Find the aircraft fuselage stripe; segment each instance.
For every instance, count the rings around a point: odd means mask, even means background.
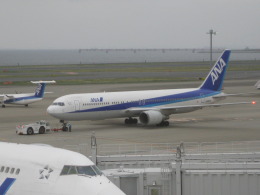
[[[17,179],[13,178],[6,178],[5,180],[0,187],[0,193],[1,195],[5,195],[6,193],[10,188],[15,181]]]
[[[127,109],[133,107],[137,107],[141,108],[141,107],[145,108],[150,107],[161,106],[169,104],[177,103],[182,102],[199,99],[209,97],[221,93],[219,92],[208,90],[204,90],[198,89],[196,90],[182,93],[169,95],[154,98],[142,99],[139,101],[135,101],[131,102],[123,103],[112,105],[99,107],[95,108],[79,110],[68,113],[72,113],[93,112],[102,111],[113,110],[122,110]],[[140,106],[140,101],[143,101],[143,105],[142,106],[142,102]]]

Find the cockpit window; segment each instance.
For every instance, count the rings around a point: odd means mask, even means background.
[[[97,166],[92,166],[92,167],[97,174],[98,175],[102,175],[102,173],[98,168]]]
[[[59,175],[67,175],[70,168],[70,166],[67,166],[65,165],[62,170],[61,174]]]
[[[75,166],[71,166],[68,172],[69,175],[77,174],[77,171]]]
[[[102,175],[102,173],[95,165],[91,166],[71,166],[65,165],[62,170],[60,175],[70,175],[74,174],[79,175],[84,175],[91,176]]]
[[[91,166],[79,166],[81,167],[77,167],[78,174],[83,175],[88,175],[93,176],[97,175],[94,171]]]
[[[64,102],[55,102],[51,105],[61,106],[65,106]]]

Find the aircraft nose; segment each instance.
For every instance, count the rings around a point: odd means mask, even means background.
[[[102,190],[98,192],[97,195],[105,195],[109,194],[118,195],[127,195],[123,192],[113,184],[114,185],[110,185],[102,189],[100,189]]]
[[[54,116],[56,112],[57,114],[57,110],[51,105],[47,108],[47,113],[53,116],[53,114]]]

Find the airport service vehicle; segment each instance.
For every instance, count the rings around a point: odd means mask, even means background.
[[[233,94],[226,94],[222,92],[222,87],[228,64],[231,51],[226,49],[221,55],[202,84],[198,88],[180,89],[155,90],[137,91],[114,92],[94,93],[70,94],[58,98],[47,108],[47,112],[52,116],[63,121],[98,120],[113,118],[127,118],[125,121],[126,124],[135,124],[139,121],[137,119],[138,117],[141,124],[146,125],[168,126],[169,124],[168,120],[170,115],[191,112],[207,107],[214,107],[232,105],[250,103],[252,102],[236,102],[217,104],[215,103]]]
[[[118,188],[106,177],[102,173],[87,157],[81,154],[67,150],[53,147],[46,145],[31,145],[11,143],[0,142],[0,195],[14,195],[18,194],[27,195],[49,195],[47,194],[57,195],[126,195]]]
[[[51,128],[49,122],[48,122],[44,120],[40,120],[42,121],[37,121],[37,122],[25,125],[20,125],[16,126],[16,133],[20,135],[25,135],[25,134],[29,135],[36,134],[43,134],[47,132],[54,131],[67,131],[71,132],[71,130],[72,128],[70,123],[63,123],[61,127],[57,128]]]
[[[43,134],[47,132],[50,132],[51,128],[49,123],[43,120],[39,121],[37,121],[37,122],[25,125],[18,125],[16,128],[16,133],[20,135],[27,134],[27,135],[38,134]]]
[[[34,103],[43,99],[45,93],[49,93],[45,91],[46,84],[53,83],[57,83],[54,81],[31,81],[31,83],[36,84],[38,84],[37,89],[36,87],[35,93],[19,94],[0,94],[0,97],[3,99],[0,102],[1,103],[3,108],[4,108],[6,104],[10,104],[23,105],[27,107],[30,104]]]

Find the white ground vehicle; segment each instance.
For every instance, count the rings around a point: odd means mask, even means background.
[[[16,128],[16,133],[22,135],[22,134],[26,134],[30,135],[40,133],[38,134],[43,134],[50,131],[51,130],[50,125],[49,123],[43,120],[39,121],[37,121],[37,122],[25,125],[18,125]]]

